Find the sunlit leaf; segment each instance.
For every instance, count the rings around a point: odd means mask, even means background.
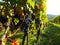
[[[30,0],[27,0],[27,4],[28,2],[32,7],[33,9],[35,5],[35,1],[33,0],[34,1]]]

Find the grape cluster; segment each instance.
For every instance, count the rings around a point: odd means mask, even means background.
[[[22,30],[24,31],[23,42],[22,40],[22,45],[24,45],[24,42],[27,35],[27,41],[28,39],[28,28],[30,27],[31,21],[30,15],[27,13],[25,16],[24,22],[23,23],[21,29]],[[27,43],[28,45],[28,42]]]
[[[31,16],[32,22],[35,18],[35,14],[32,13]]]
[[[5,16],[0,15],[0,22],[4,24],[5,23],[8,21],[7,17]]]
[[[27,15],[26,13],[25,18],[25,19],[21,27],[21,31],[22,29],[24,32],[28,32],[28,29],[31,23],[31,20],[28,13]]]
[[[38,17],[36,20],[35,18],[36,29],[39,28],[40,24],[40,19]]]

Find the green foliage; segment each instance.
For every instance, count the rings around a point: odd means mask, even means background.
[[[60,24],[60,15],[55,17],[51,20],[50,21],[54,23]]]
[[[31,7],[30,8],[36,9],[36,11],[35,11],[37,13],[37,17],[40,17],[41,21],[43,21],[43,23],[46,23],[49,20],[47,19],[47,15],[46,15],[46,2],[45,1],[44,2],[42,0],[38,0],[38,2],[40,2],[40,3],[37,3],[37,1],[34,0],[27,0],[27,2],[25,2],[23,0],[4,0],[5,1],[5,4],[4,7],[5,7],[5,10],[4,11],[5,11],[5,15],[7,15],[8,18],[8,22],[7,23],[9,23],[9,25],[13,17],[12,17],[9,15],[9,11],[12,10],[14,5],[16,6],[16,10],[18,10],[19,13],[20,9],[22,7],[26,6],[26,4],[29,4]],[[32,24],[32,29],[30,30],[30,28],[28,32],[31,32],[28,34],[29,36],[28,35],[29,38],[28,41],[30,45],[36,45],[36,35],[38,30],[35,29],[35,21],[33,22],[33,24]],[[21,31],[17,32],[18,33],[11,37],[12,40],[14,40],[14,39],[18,39],[18,38],[21,40],[23,39],[24,32]],[[19,23],[19,21],[18,18],[14,18],[14,21],[16,25],[17,23]],[[37,10],[37,8],[35,8],[35,6],[40,4],[41,5],[40,8]],[[11,44],[11,42],[9,42],[9,40],[7,41],[9,43],[9,45]],[[38,45],[40,45],[40,40],[38,40],[39,41],[39,44]],[[13,28],[11,28],[13,30]],[[32,32],[34,33],[32,34]],[[22,43],[22,41],[20,43]],[[14,11],[11,11],[14,12]],[[27,38],[26,41],[27,41]],[[17,6],[16,5],[17,4]],[[41,6],[43,6],[41,7]],[[19,30],[21,30],[19,29]],[[33,30],[31,31],[31,30]],[[10,33],[8,32],[8,33]],[[3,35],[1,34],[1,35]],[[33,11],[33,10],[32,10]],[[27,11],[28,12],[28,11]],[[13,26],[12,26],[13,27]],[[40,27],[41,28],[41,27]],[[15,31],[15,30],[14,30]],[[4,32],[4,31],[3,31]],[[40,38],[39,38],[40,39]],[[45,39],[46,40],[46,39]],[[45,42],[45,41],[44,41]],[[43,42],[42,42],[43,43]]]
[[[0,6],[2,5],[6,5],[5,4],[4,2],[0,2]]]
[[[59,45],[60,44],[60,27],[57,26],[58,24],[55,24],[55,23],[50,23],[49,21],[48,26],[45,30],[42,30],[43,32],[41,32],[41,36],[40,37],[41,39],[40,39],[41,40],[39,45]],[[36,45],[36,30],[34,30],[34,34],[32,34],[31,32],[29,33],[29,41],[28,41],[29,45]],[[16,40],[19,39],[20,40],[20,45],[21,45],[22,42],[23,36],[24,33],[22,31],[18,31],[18,33],[14,35],[13,37],[11,37],[12,40]],[[7,42],[7,44],[9,44],[10,45],[11,44],[11,41],[8,40]],[[0,33],[0,38],[3,35],[3,33]],[[2,32],[4,32],[4,30]],[[30,30],[29,30],[30,31]],[[44,33],[43,32],[44,32]],[[26,43],[26,42],[25,42]]]
[[[60,26],[56,26],[59,24],[51,23],[49,21],[48,26],[44,31],[46,33],[42,33],[42,38],[41,45],[59,45],[60,43],[59,44],[60,40]]]
[[[33,9],[35,5],[35,1],[33,0],[27,0],[27,3],[31,4],[29,5],[32,6]]]
[[[17,23],[19,23],[19,19],[18,18],[14,18],[14,21],[17,26]]]

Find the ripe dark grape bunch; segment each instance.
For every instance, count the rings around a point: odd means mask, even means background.
[[[21,27],[21,31],[22,30],[25,32],[27,32],[29,27],[31,23],[31,20],[28,13],[27,15],[26,13],[25,18],[25,19]]]
[[[6,27],[6,22],[7,24],[8,18],[6,16],[0,15],[0,22],[4,25],[2,26]]]
[[[8,21],[7,17],[5,16],[0,15],[0,22],[4,24],[5,23]]]

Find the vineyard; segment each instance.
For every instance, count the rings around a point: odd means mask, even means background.
[[[39,44],[43,45],[42,38],[42,34],[44,29],[45,30],[47,28],[48,24],[47,21],[48,23],[48,18],[46,12],[46,0],[2,0],[2,2],[0,2],[0,45],[41,45]]]

